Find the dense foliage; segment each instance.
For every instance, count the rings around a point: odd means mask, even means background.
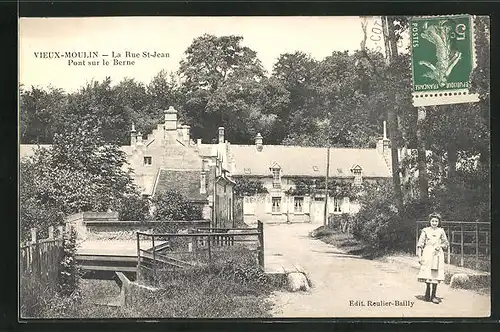
[[[76,260],[77,246],[77,234],[74,228],[71,228],[69,234],[64,238],[63,243],[63,254],[61,264],[60,277],[58,281],[58,285],[59,287],[58,291],[61,295],[65,296],[69,296],[73,294],[78,291],[80,279],[80,269],[78,265]]]
[[[264,187],[262,182],[258,180],[252,180],[245,178],[240,177],[235,179],[235,184],[233,189],[234,195],[239,196],[252,196],[261,193],[268,193],[267,189]]]
[[[181,220],[188,221],[201,219],[202,215],[201,207],[193,204],[185,197],[181,194],[175,191],[166,191],[158,194],[153,197],[152,202],[154,209],[153,218],[154,220],[169,221],[174,221]]]
[[[119,150],[117,146],[105,143],[100,133],[100,127],[98,122],[89,120],[70,130],[64,130],[59,134],[54,135],[54,143],[51,148],[36,148],[34,155],[20,161],[20,173],[21,237],[26,238],[29,234],[29,228],[37,227],[42,237],[50,226],[56,226],[62,223],[65,216],[78,212],[89,211],[95,211],[120,210],[124,198],[134,194],[136,190],[129,173],[123,169],[127,159],[123,152]]]
[[[296,196],[311,195],[316,193],[320,194],[324,194],[326,187],[326,183],[325,179],[296,179],[294,181],[295,187],[289,189],[284,192],[288,195]],[[360,192],[361,188],[354,185],[353,181],[344,180],[346,181],[331,179],[328,182],[328,193],[329,197],[333,197],[340,198],[348,197],[351,199],[356,199]]]

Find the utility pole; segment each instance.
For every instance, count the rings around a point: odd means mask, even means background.
[[[213,215],[212,220],[213,218],[213,227],[216,228],[218,227],[217,218],[217,176],[218,160],[218,156],[215,161],[214,174],[213,194],[213,207],[212,211]]]
[[[325,184],[325,195],[324,214],[324,226],[327,226],[328,222],[328,184],[329,178],[330,150],[330,142],[328,142],[327,153],[326,171]]]

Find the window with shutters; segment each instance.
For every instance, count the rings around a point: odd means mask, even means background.
[[[144,165],[149,166],[153,165],[152,164],[152,157],[148,156],[144,157]]]
[[[272,197],[272,213],[281,213],[281,197]]]
[[[303,213],[304,197],[294,197],[294,212],[297,213]]]

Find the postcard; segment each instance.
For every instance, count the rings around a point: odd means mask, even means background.
[[[491,189],[489,112],[490,50],[489,17],[463,14],[434,16],[249,16],[61,17],[19,18],[19,161],[20,170],[19,277],[19,319],[162,318],[457,318],[490,317],[491,304]]]

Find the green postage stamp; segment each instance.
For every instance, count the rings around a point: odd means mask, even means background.
[[[470,76],[475,65],[475,51],[473,23],[471,15],[451,15],[453,16],[425,17],[416,17],[411,19],[410,28],[412,55],[413,94],[413,103],[415,107],[424,106],[474,102],[478,101],[478,95],[469,93]]]

